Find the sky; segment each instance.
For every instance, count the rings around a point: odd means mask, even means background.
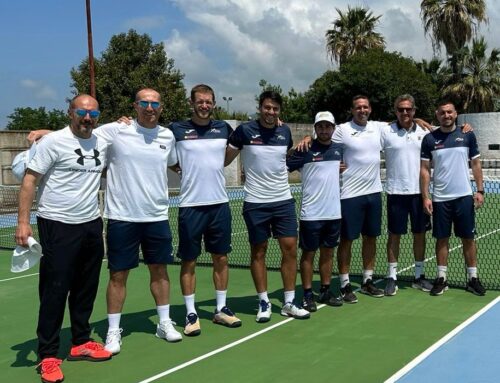
[[[328,58],[325,48],[325,33],[337,16],[336,8],[346,10],[348,6],[368,6],[375,15],[382,15],[377,31],[385,37],[387,51],[398,51],[417,60],[432,58],[431,40],[424,35],[420,14],[420,0],[379,0],[375,1],[313,0],[144,0],[92,0],[91,4],[94,54],[97,59],[106,48],[112,36],[132,29],[150,35],[155,43],[163,42],[168,57],[175,59],[175,67],[185,75],[184,84],[187,90],[199,83],[210,84],[215,90],[217,103],[224,108],[228,105],[221,97],[233,97],[228,108],[253,114],[255,110],[255,95],[259,93],[259,80],[263,79],[287,91],[292,87],[298,91],[304,91],[327,70],[336,68]],[[0,61],[0,80],[2,96],[0,106],[0,129],[6,126],[9,114],[17,107],[26,107],[67,110],[65,100],[71,96],[70,70],[78,65],[88,55],[85,0],[18,0],[0,2],[0,34],[2,55]],[[490,47],[500,48],[500,1],[486,0],[489,25],[480,29]]]

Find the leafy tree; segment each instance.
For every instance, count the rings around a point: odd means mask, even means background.
[[[476,35],[478,26],[482,22],[487,22],[486,6],[484,0],[422,0],[421,5],[421,16],[423,20],[425,33],[431,37],[434,51],[437,52],[440,50],[440,44],[443,43],[449,56],[461,48]]]
[[[381,16],[374,16],[368,8],[360,7],[351,8],[349,5],[346,14],[336,7],[338,17],[333,23],[333,28],[328,30],[325,35],[327,40],[326,47],[332,61],[336,61],[341,65],[350,57],[359,52],[365,51],[369,49],[385,47],[385,41],[383,36],[375,31],[377,25]]]
[[[69,124],[69,117],[65,111],[54,109],[50,111],[46,111],[45,107],[34,108],[26,107],[22,108],[15,108],[13,113],[7,116],[11,120],[7,124],[6,130],[28,130],[45,129],[56,130],[61,129]]]
[[[273,85],[262,79],[259,82],[259,87],[261,88],[261,92],[269,90],[275,91],[282,96],[283,102],[280,118],[284,121],[292,123],[310,123],[312,116],[309,110],[304,94],[296,91],[292,87],[286,95],[280,85]],[[258,96],[257,94],[256,99],[258,105]]]
[[[310,113],[315,113],[322,110],[329,110],[333,112],[339,122],[347,121],[351,116],[350,110],[352,97],[358,94],[363,94],[369,97],[372,108],[371,119],[387,121],[394,119],[394,111],[393,104],[396,97],[402,94],[409,93],[415,98],[419,117],[431,119],[433,115],[435,101],[438,95],[437,90],[430,76],[420,70],[412,59],[403,57],[398,53],[394,52],[390,53],[379,50],[371,50],[354,55],[341,66],[338,71],[327,71],[313,83],[305,95]]]
[[[216,106],[213,111],[213,118],[217,120],[231,120],[244,121],[248,121],[250,118],[247,113],[238,111],[233,111],[232,113],[228,113],[227,110],[219,106]]]
[[[483,37],[477,39],[473,39],[471,47],[466,46],[462,49],[457,51],[450,58],[454,65],[458,69],[457,73],[450,73],[448,83],[443,90],[443,95],[453,98],[458,102],[458,107],[467,113],[491,112],[495,111],[495,104],[500,96],[500,49],[493,49],[488,57],[486,53],[487,49],[487,45]]]
[[[96,94],[102,112],[100,122],[111,122],[123,115],[130,115],[133,110],[132,105],[136,92],[143,87],[153,88],[161,94],[164,107],[160,122],[164,123],[185,118],[189,115],[189,107],[186,96],[186,91],[182,81],[184,76],[180,71],[174,68],[174,60],[167,57],[163,44],[154,44],[148,34],[140,35],[135,30],[129,30],[128,33],[121,33],[112,37],[106,50],[102,53],[102,57],[95,60],[95,72]],[[89,92],[89,78],[88,59],[84,59],[78,68],[70,70],[75,94]]]

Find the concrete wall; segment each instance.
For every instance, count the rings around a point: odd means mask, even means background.
[[[11,169],[11,164],[14,157],[19,153],[25,150],[30,146],[26,138],[29,132],[23,131],[10,131],[0,130],[0,185],[18,185],[19,183],[12,174]]]
[[[458,116],[457,124],[470,123],[474,129],[474,133],[476,134],[482,159],[500,159],[500,149],[490,149],[490,145],[498,145],[500,148],[500,113],[475,113],[471,114],[462,114]]]

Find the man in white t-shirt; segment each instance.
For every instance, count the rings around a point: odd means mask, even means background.
[[[112,354],[90,338],[91,329],[89,322],[97,292],[104,249],[102,237],[102,226],[98,205],[98,192],[102,170],[105,166],[108,141],[98,137],[93,133],[100,112],[97,101],[89,95],[79,95],[72,100],[69,107],[70,125],[62,130],[52,133],[39,143],[36,154],[30,162],[22,184],[19,199],[18,225],[16,231],[16,244],[27,247],[28,238],[34,234],[30,225],[30,213],[38,179],[40,183],[37,196],[38,203],[37,224],[44,255],[40,263],[39,289],[40,305],[37,331],[38,341],[38,354],[41,361],[39,367],[42,382],[62,382],[64,377],[60,367],[62,360],[57,358],[60,342],[59,338],[67,299],[70,313],[72,344],[67,360],[84,360],[99,361],[111,359]]]
[[[381,144],[385,154],[387,172],[386,177],[388,233],[387,249],[388,271],[386,286],[383,293],[387,296],[394,296],[398,290],[397,281],[397,270],[401,235],[407,234],[408,218],[410,218],[411,228],[413,235],[413,250],[415,262],[415,278],[411,286],[426,292],[431,291],[432,285],[424,276],[425,239],[426,231],[430,229],[430,217],[424,213],[419,181],[420,167],[420,149],[423,138],[429,131],[423,128],[414,121],[415,109],[415,100],[411,95],[407,94],[396,97],[394,105],[397,121],[383,128],[381,139]]]
[[[174,136],[170,130],[157,124],[162,110],[161,96],[156,90],[146,88],[137,92],[134,103],[137,119],[128,124],[112,123],[98,128],[96,134],[105,136],[117,126],[122,128],[119,133],[113,136],[108,158],[106,201],[104,215],[108,219],[107,234],[107,252],[110,275],[107,291],[107,305],[109,326],[106,341],[106,349],[115,354],[120,352],[121,336],[120,319],[126,295],[126,285],[129,271],[139,265],[139,245],[142,250],[144,262],[148,267],[150,275],[150,289],[156,304],[159,321],[155,335],[170,342],[182,341],[182,336],[174,327],[170,315],[170,285],[166,264],[172,262],[172,236],[168,219],[168,187],[167,168],[177,163]]]
[[[372,278],[375,265],[376,249],[376,239],[381,233],[381,223],[382,205],[381,196],[382,186],[380,176],[380,153],[381,149],[380,136],[382,128],[386,126],[385,122],[370,121],[371,106],[368,97],[361,95],[356,95],[352,101],[352,120],[338,126],[331,141],[343,144],[344,150],[344,162],[347,168],[342,174],[341,201],[342,218],[340,243],[338,250],[338,262],[341,294],[345,303],[357,303],[357,298],[352,289],[349,278],[352,242],[362,234],[363,283],[360,292],[373,297],[384,297],[384,292],[373,284]]]

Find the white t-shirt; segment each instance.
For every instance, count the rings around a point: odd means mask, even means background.
[[[374,193],[383,191],[380,176],[380,157],[381,145],[380,141],[381,129],[388,125],[384,122],[368,121],[367,126],[362,126],[358,125],[352,121],[336,126],[335,132],[332,137],[332,141],[343,145],[343,160],[347,168],[341,175],[341,199],[345,199]]]
[[[94,134],[88,139],[80,138],[74,135],[68,126],[63,129],[47,135],[38,143],[36,153],[29,164],[29,169],[43,175],[39,187],[37,196],[38,208],[38,216],[44,218],[70,224],[78,224],[92,221],[100,216],[98,205],[98,192],[100,184],[101,173],[105,166],[109,141]]]
[[[422,141],[428,131],[416,124],[408,130],[401,127],[396,123],[382,127],[381,146],[385,153],[386,165],[386,192],[389,194],[400,194],[407,195],[420,193],[419,177],[420,169],[420,153]]]
[[[151,129],[140,126],[135,120],[129,125],[113,123],[102,126],[95,131],[96,135],[105,137],[111,134],[113,138],[108,154],[108,162],[106,200],[104,215],[106,218],[131,222],[154,222],[168,219],[168,206],[169,202],[167,170],[168,166],[175,165],[177,161],[174,138],[172,132],[166,128],[161,126]],[[114,134],[114,130],[119,130],[118,134]]]

